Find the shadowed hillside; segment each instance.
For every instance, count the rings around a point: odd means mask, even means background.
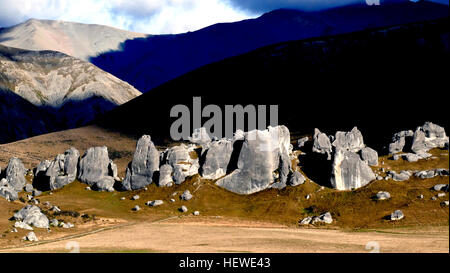
[[[148,133],[158,141],[169,140],[169,127],[175,119],[168,117],[173,105],[184,104],[192,109],[192,96],[202,96],[202,106],[209,104],[225,105],[248,104],[279,105],[279,123],[288,126],[293,133],[311,134],[315,126],[328,133],[334,133],[336,129],[349,130],[356,124],[361,130],[369,146],[377,148],[384,144],[388,144],[392,133],[404,129],[414,129],[428,119],[446,128],[446,106],[443,100],[447,83],[449,52],[449,41],[448,18],[436,20],[320,38],[282,43],[270,46],[236,57],[206,66],[173,80],[114,110],[98,121],[105,126],[138,135]]]
[[[123,50],[109,52],[91,59],[92,63],[132,85],[143,93],[161,84],[207,64],[254,50],[261,47],[281,42],[352,32],[372,28],[440,18],[449,15],[448,6],[429,2],[420,2],[416,3],[406,0],[387,0],[381,2],[381,6],[367,6],[364,1],[358,4],[316,12],[306,12],[295,10],[275,10],[255,19],[245,20],[240,22],[216,24],[197,31],[174,35],[155,35],[126,41],[123,46]]]

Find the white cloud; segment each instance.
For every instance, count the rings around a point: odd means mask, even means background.
[[[136,0],[132,1],[118,0],[79,0],[75,1],[65,0],[0,0],[0,26],[9,26],[20,23],[30,18],[60,20],[107,25],[123,29],[152,34],[171,33],[178,33],[196,30],[218,22],[225,22],[242,20],[251,17],[248,13],[238,10],[220,0]]]

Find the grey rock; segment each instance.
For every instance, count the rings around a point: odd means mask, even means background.
[[[29,184],[27,183],[24,188],[24,189],[27,193],[31,193],[33,192],[33,188],[32,184]]]
[[[397,210],[392,213],[391,212],[390,219],[392,221],[396,221],[400,220],[404,218],[404,215],[402,211],[401,210]]]
[[[200,212],[198,211],[194,211],[193,214],[195,216],[199,216],[200,214]]]
[[[447,195],[444,193],[438,193],[437,196],[439,198],[445,197]]]
[[[27,230],[34,230],[33,227],[32,227],[29,225],[21,221],[16,221],[14,225],[15,228],[19,228]]]
[[[186,179],[183,170],[182,166],[176,164],[173,170],[173,177],[172,177],[175,184],[179,185],[183,183]]]
[[[51,162],[42,161],[38,166],[35,171],[37,177],[41,172],[44,173],[45,171],[45,175],[49,183],[48,187],[52,190],[60,189],[67,185],[71,183],[76,179],[77,171],[78,164],[80,155],[78,150],[74,148],[69,148],[71,149],[66,150],[64,154],[57,155],[55,159]]]
[[[137,204],[135,207],[134,206],[132,210],[135,211],[139,211],[140,209],[140,208]]]
[[[403,158],[409,162],[416,162],[420,159],[422,158],[419,155],[411,153],[408,153],[403,155]]]
[[[440,148],[444,148],[449,139],[445,132],[444,128],[430,122],[426,122],[422,127],[417,128],[414,134],[411,150],[415,152],[416,154],[428,152],[430,149],[438,147]]]
[[[59,226],[59,221],[56,219],[52,219],[50,222],[50,226],[57,227]]]
[[[333,222],[332,216],[330,212],[327,212],[317,217],[315,217],[312,219],[311,224],[321,223],[330,224]]]
[[[153,200],[155,201],[150,201],[146,203],[149,206],[154,207],[163,205],[165,203],[161,200]]]
[[[441,202],[441,205],[444,206],[449,206],[449,201],[448,200],[446,201]]]
[[[14,201],[18,199],[18,193],[15,191],[16,190],[8,185],[5,186],[1,186],[0,189],[0,196],[4,198],[9,201]]]
[[[302,225],[308,225],[312,222],[313,218],[314,217],[307,217],[305,218],[301,220],[300,220],[299,224]]]
[[[449,176],[449,169],[445,169],[441,168],[440,169],[436,169],[435,171],[436,175],[443,176]]]
[[[173,170],[172,166],[168,164],[165,164],[161,166],[159,172],[159,180],[158,185],[159,187],[163,187],[167,186],[171,183],[173,183],[172,175],[173,171]]]
[[[333,141],[332,146],[336,147],[336,149],[342,149],[354,152],[354,153],[358,152],[364,148],[365,146],[362,134],[361,133],[357,128],[358,127],[354,127],[350,132],[342,132],[338,131],[335,136],[335,140]]]
[[[25,175],[26,173],[26,169],[19,158],[14,157],[12,158],[11,158],[6,169],[6,179],[9,185],[17,192],[21,192],[26,183]]]
[[[427,179],[432,178],[436,176],[436,172],[433,170],[424,170],[426,171],[421,171],[417,172],[414,174],[415,176],[420,178],[423,179]]]
[[[165,150],[162,156],[163,160],[163,164],[167,164],[171,165],[174,170],[177,165],[181,167],[181,170],[185,177],[189,177],[198,174],[199,169],[200,167],[199,160],[198,156],[192,156],[193,154],[197,154],[195,150],[197,147],[193,145],[186,146],[185,144],[180,144],[182,145],[172,147]]]
[[[398,181],[404,181],[409,180],[412,174],[410,172],[406,171],[402,171],[399,173],[394,172],[396,171],[388,171],[388,174],[393,180]]]
[[[135,195],[130,199],[133,200],[137,200],[141,197],[139,195]]]
[[[378,154],[375,150],[368,147],[366,147],[361,150],[361,156],[362,160],[368,164],[370,166],[377,166],[378,164]]]
[[[96,189],[101,190],[106,190],[110,191],[112,188],[111,184],[113,185],[115,180],[111,175],[109,170],[110,162],[107,147],[103,146],[104,147],[97,147],[89,148],[82,157],[79,162],[79,170],[78,179],[82,182],[88,184],[90,187],[95,186]]]
[[[26,224],[31,225],[38,228],[48,228],[49,226],[49,221],[47,217],[42,213],[39,207],[32,205],[27,205],[27,206],[23,208],[16,213],[14,215],[14,219],[23,221]]]
[[[37,241],[39,241],[35,233],[33,232],[29,232],[26,236],[22,238],[22,240],[34,242]]]
[[[306,179],[300,172],[296,171],[294,172],[293,172],[291,176],[288,184],[291,186],[296,186],[301,185],[305,183]]]
[[[38,176],[40,172],[44,173],[46,172],[50,165],[51,165],[52,161],[48,160],[44,160],[40,162],[34,170],[34,176]]]
[[[189,190],[185,190],[187,191],[183,191],[185,192],[180,196],[181,200],[187,201],[193,198],[193,196],[190,192]]]
[[[392,142],[389,146],[389,153],[391,154],[395,154],[399,152],[402,152],[404,147],[406,143],[406,138],[410,138],[413,137],[414,133],[412,130],[407,130],[409,131],[402,131],[395,134],[394,135],[392,138]]]
[[[448,193],[449,189],[449,184],[438,184],[434,186],[433,185],[433,190],[438,191],[447,191]]]
[[[188,211],[187,207],[183,205],[182,207],[181,205],[181,208],[179,210],[184,213]]]
[[[316,153],[325,154],[327,154],[329,160],[331,159],[332,145],[329,137],[324,133],[320,132],[320,130],[316,128],[314,132],[313,140],[313,144],[312,151]]]
[[[291,168],[291,163],[289,155],[291,146],[289,130],[284,126],[279,126],[275,127],[269,127],[265,131],[255,130],[245,133],[245,137],[238,156],[237,169],[233,170],[231,173],[217,181],[216,185],[238,194],[250,194],[270,188],[275,183],[280,183],[282,188],[286,185],[289,172]],[[279,175],[279,181],[275,181],[275,174],[277,171]]]
[[[381,191],[379,191],[376,195],[377,200],[386,200],[391,198],[391,196],[389,192]]]
[[[156,148],[149,135],[144,135],[138,140],[132,162],[130,164],[126,172],[126,176],[123,182],[123,188],[126,190],[135,190],[143,188],[153,182],[153,177],[155,172],[159,170],[160,162],[160,152]]]
[[[366,185],[370,182],[376,179],[376,177],[372,170],[365,162],[361,160],[360,156],[354,152],[337,148],[334,156],[332,168],[331,180],[331,184],[335,189],[342,190],[347,190],[356,189],[362,187]]]
[[[201,167],[200,172],[202,177],[206,179],[210,179],[214,180],[226,175],[228,166],[233,150],[233,142],[225,139],[220,140],[212,142],[207,146],[205,158],[204,162]]]
[[[309,140],[309,138],[308,137],[304,137],[299,139],[298,138],[297,144],[297,148],[301,148],[305,146],[306,142],[310,141]]]

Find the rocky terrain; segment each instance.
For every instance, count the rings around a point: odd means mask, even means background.
[[[61,52],[79,59],[86,61],[102,53],[114,50],[119,50],[124,41],[135,38],[146,37],[146,35],[117,29],[106,26],[85,24],[61,21],[30,19],[23,23],[10,27],[0,29],[0,44],[7,46],[36,51],[48,50]]]
[[[6,111],[1,117],[3,124],[7,122],[15,127],[5,131],[0,138],[1,142],[21,139],[42,133],[50,132],[52,128],[65,129],[85,125],[99,115],[140,95],[141,93],[128,84],[88,63],[61,53],[50,51],[31,51],[2,46],[0,44],[0,88],[10,97],[18,96],[17,100],[30,102],[33,106],[23,102],[15,104],[14,111]],[[21,123],[16,116],[26,117],[32,110],[41,113],[34,117],[29,115],[30,120]]]

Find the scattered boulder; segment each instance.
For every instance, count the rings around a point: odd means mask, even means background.
[[[404,215],[402,211],[401,210],[397,210],[392,213],[391,212],[390,219],[392,221],[396,221],[400,220],[404,218]]]
[[[406,143],[406,138],[412,138],[414,134],[415,133],[411,130],[407,130],[409,131],[402,131],[395,134],[394,135],[392,139],[392,143],[389,146],[389,153],[391,154],[395,154],[403,151],[403,149]]]
[[[39,228],[48,228],[49,226],[49,221],[47,217],[42,213],[39,207],[32,205],[27,205],[16,213],[13,216],[15,220],[17,220],[21,221],[26,224]]]
[[[174,169],[178,167],[182,167],[179,170],[183,173],[184,177],[189,177],[198,174],[199,168],[200,168],[199,159],[196,150],[197,146],[193,145],[189,145],[181,144],[182,145],[172,147],[165,150],[162,155],[163,161],[162,159],[162,164],[169,164]]]
[[[10,201],[14,201],[18,199],[18,193],[15,191],[16,190],[8,185],[5,186],[0,186],[0,196],[1,196],[7,200]]]
[[[198,211],[194,211],[193,214],[195,216],[199,216],[200,214],[200,212]]]
[[[368,164],[370,166],[377,166],[378,164],[378,153],[374,149],[367,147],[366,147],[361,150],[361,156],[362,160]]]
[[[187,201],[193,198],[193,196],[190,192],[189,190],[186,190],[180,197],[181,200]]]
[[[211,138],[207,132],[206,128],[203,127],[201,128],[194,129],[192,137],[188,138],[190,142],[198,144],[204,146],[211,142]]]
[[[29,225],[21,221],[16,221],[14,225],[15,228],[19,228],[27,230],[33,230],[33,228]]]
[[[164,204],[165,203],[161,200],[153,200],[155,201],[150,201],[145,204],[152,207],[154,207],[159,206]]]
[[[308,137],[304,137],[299,139],[298,138],[297,144],[297,148],[301,148],[305,146],[306,142],[310,141],[309,140],[309,138]]]
[[[424,171],[420,171],[415,173],[414,176],[418,177],[422,179],[427,179],[432,178],[436,176],[436,172],[433,170],[426,170]]]
[[[301,225],[308,225],[312,222],[313,218],[314,217],[307,217],[305,218],[300,220],[299,223]]]
[[[376,199],[379,200],[386,200],[391,198],[391,196],[389,192],[383,191],[379,191],[376,195]]]
[[[340,131],[336,132],[335,139],[332,144],[337,149],[345,150],[350,151],[356,153],[365,148],[363,137],[361,133],[356,126],[349,132],[342,132]]]
[[[438,193],[437,196],[439,198],[445,197],[447,195],[444,193]]]
[[[184,213],[188,211],[187,207],[183,205],[182,207],[181,205],[181,208],[179,210]]]
[[[122,186],[124,190],[135,190],[143,188],[153,182],[154,173],[159,170],[160,162],[160,152],[156,148],[149,135],[144,135],[138,140],[132,162],[129,165],[126,171],[126,175]]]
[[[59,221],[56,219],[52,219],[50,222],[50,226],[57,227],[59,226]]]
[[[303,175],[303,174],[298,171],[294,171],[296,172],[293,172],[290,178],[288,185],[295,187],[296,186],[301,185],[305,183],[306,179]]]
[[[37,237],[34,232],[29,232],[26,236],[22,238],[22,240],[27,241],[36,242],[34,241],[39,241]]]
[[[432,189],[436,191],[444,191],[448,192],[449,190],[449,184],[438,184],[434,186],[433,187]]]
[[[33,191],[33,186],[31,184],[27,183],[24,187],[24,190],[28,193],[32,193]]]
[[[321,223],[330,224],[333,222],[332,216],[330,212],[327,212],[317,217],[313,217],[311,224]]]
[[[141,197],[139,195],[135,195],[130,199],[133,200],[137,200]]]
[[[135,211],[139,211],[140,209],[140,208],[137,204],[135,207],[134,206],[132,210]]]
[[[449,201],[448,200],[446,201],[441,202],[441,205],[444,206],[449,206]]]
[[[403,170],[399,173],[398,173],[394,171],[389,171],[387,172],[388,176],[389,177],[393,179],[395,181],[404,181],[409,180],[412,174],[411,173],[411,172]]]
[[[291,168],[291,164],[289,155],[291,151],[290,138],[289,130],[285,126],[269,127],[266,131],[254,130],[246,133],[239,154],[237,162],[237,169],[233,170],[231,173],[217,181],[216,185],[238,194],[250,194],[264,190],[274,186],[271,184],[280,183],[274,187],[281,188],[285,187]]]

